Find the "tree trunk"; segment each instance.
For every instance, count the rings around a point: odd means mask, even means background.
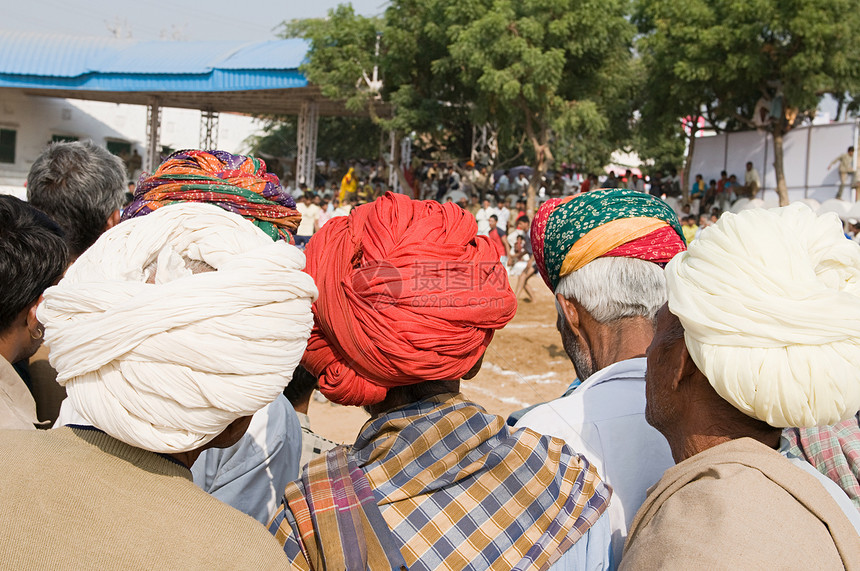
[[[549,164],[552,158],[548,143],[545,142],[541,144],[535,144],[535,151],[536,159],[533,168],[532,176],[529,182],[526,205],[527,214],[531,220],[536,210],[536,198],[545,174],[548,170]]]
[[[787,206],[789,202],[784,170],[784,153],[783,149],[784,135],[783,128],[779,120],[774,127],[773,133],[774,165],[777,184],[776,188],[779,199],[779,206]]]
[[[549,129],[538,122],[537,132],[536,133],[530,113],[526,110],[525,130],[527,135],[533,146],[535,153],[535,161],[532,175],[527,192],[526,205],[526,212],[530,219],[533,219],[536,208],[536,196],[543,178],[553,157],[549,145]]]

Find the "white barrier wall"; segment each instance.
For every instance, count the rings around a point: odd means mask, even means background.
[[[810,197],[821,202],[835,197],[839,182],[838,167],[827,168],[831,161],[846,151],[849,146],[857,146],[858,125],[854,122],[806,126],[795,128],[784,137],[784,167],[790,201]],[[773,163],[773,141],[770,135],[757,131],[745,131],[720,134],[696,139],[689,177],[691,185],[696,174],[702,174],[706,182],[712,179],[719,180],[721,171],[726,170],[728,175],[735,174],[741,185],[744,181],[745,163],[751,161],[762,178],[763,191],[758,197],[767,200],[776,198],[776,178]],[[843,193],[843,200],[854,201],[853,194],[846,189]]]

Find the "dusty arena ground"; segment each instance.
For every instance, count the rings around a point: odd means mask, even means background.
[[[497,332],[485,355],[482,369],[475,378],[462,383],[461,388],[466,397],[486,408],[491,413],[507,416],[512,411],[560,396],[575,376],[572,366],[562,348],[560,337],[555,327],[556,313],[552,295],[538,275],[528,282],[535,299],[531,302],[520,301],[515,318],[502,330]],[[339,406],[328,402],[312,400],[309,414],[314,431],[332,440],[343,443],[351,443],[369,416],[360,408]]]

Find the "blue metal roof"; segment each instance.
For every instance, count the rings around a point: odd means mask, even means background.
[[[304,87],[309,84],[298,68],[305,58],[309,43],[300,39],[275,40],[255,43],[223,41],[185,42],[167,41],[144,41],[75,37],[13,32],[0,32],[0,87],[52,89],[69,89],[89,91],[165,92],[234,91]]]

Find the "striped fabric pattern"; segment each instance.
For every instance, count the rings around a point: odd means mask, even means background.
[[[283,506],[270,525],[270,530],[285,547],[285,551],[295,567],[305,570],[342,569],[358,570],[371,569],[399,570],[405,567],[402,557],[377,507],[375,497],[369,483],[355,461],[347,457],[345,447],[339,446],[309,463],[304,469],[300,480],[287,485],[284,500],[290,509],[284,510]],[[317,529],[326,531],[317,535]]]
[[[573,453],[561,440],[539,435],[528,429],[513,432],[500,417],[490,415],[461,396],[449,394],[430,398],[372,419],[364,428],[349,453],[369,480],[381,512],[410,570],[544,570],[568,550],[597,520],[608,506],[611,492],[586,459]],[[289,517],[282,510],[270,526],[292,560],[297,552],[295,536],[283,527]],[[316,527],[316,533],[324,537],[331,533],[326,527]],[[301,534],[303,544],[311,539]]]
[[[210,203],[242,216],[250,221],[273,239],[294,243],[293,237],[301,219],[293,198],[281,185],[277,175],[267,172],[264,160],[248,156],[236,155],[224,151],[180,150],[168,156],[152,175],[145,172],[134,191],[134,199],[123,213],[123,220],[145,215],[161,207],[176,203],[191,202]]]

